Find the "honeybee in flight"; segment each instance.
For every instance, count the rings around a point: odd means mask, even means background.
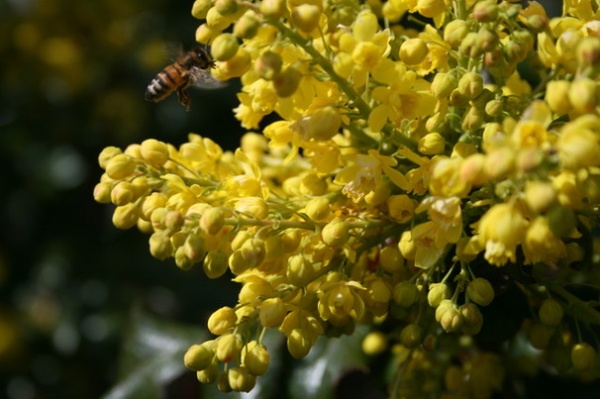
[[[222,87],[223,83],[214,79],[210,74],[210,70],[215,64],[208,51],[200,47],[196,47],[191,50],[184,53],[175,60],[175,62],[167,66],[160,72],[156,76],[147,87],[145,94],[146,101],[158,102],[163,100],[174,92],[178,93],[179,101],[189,112],[191,101],[189,95],[186,90],[191,86],[197,86],[203,88],[213,88]]]

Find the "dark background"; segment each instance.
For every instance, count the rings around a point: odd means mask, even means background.
[[[107,392],[117,379],[118,360],[132,315],[141,309],[160,318],[202,327],[209,311],[235,302],[235,295],[225,278],[209,283],[199,270],[180,272],[171,260],[159,262],[148,254],[147,238],[136,230],[120,231],[111,225],[112,207],[95,203],[91,193],[102,172],[96,162],[102,148],[111,145],[122,147],[153,137],[179,146],[190,131],[212,138],[226,149],[234,149],[242,132],[231,111],[237,104],[237,83],[231,83],[226,89],[211,91],[191,90],[192,110],[187,113],[174,96],[157,105],[142,100],[147,83],[173,59],[169,49],[193,46],[194,33],[199,23],[190,16],[193,0],[0,0],[0,259],[0,399],[96,398]]]
[[[171,52],[181,46],[188,48],[194,44],[194,33],[200,22],[191,17],[192,0],[0,0],[0,291],[0,398],[15,399],[50,398],[95,398],[107,391],[116,379],[118,359],[132,309],[141,309],[160,317],[203,327],[209,310],[236,302],[226,280],[208,283],[200,271],[179,272],[171,259],[162,263],[149,256],[147,238],[134,229],[120,232],[111,223],[112,207],[95,203],[91,194],[102,173],[96,158],[103,148],[112,144],[122,148],[150,137],[178,145],[186,141],[189,131],[210,137],[226,148],[233,149],[242,131],[231,112],[237,104],[235,81],[225,89],[209,91],[191,90],[192,110],[187,113],[174,96],[158,104],[143,101],[145,88],[152,78],[174,58]]]

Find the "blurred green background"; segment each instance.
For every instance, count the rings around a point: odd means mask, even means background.
[[[95,203],[91,193],[102,172],[97,163],[97,156],[106,145],[126,146],[153,137],[179,146],[191,131],[213,138],[225,148],[234,148],[241,132],[231,110],[237,105],[235,82],[224,89],[211,91],[191,90],[192,107],[189,113],[179,104],[175,95],[159,104],[144,101],[144,90],[152,78],[173,59],[170,49],[192,47],[198,22],[190,15],[192,0],[0,0],[0,158],[4,166],[0,171],[0,399],[96,398],[107,392],[119,376],[117,359],[123,352],[123,338],[130,332],[132,314],[141,313],[188,324],[200,331],[210,310],[235,301],[227,279],[208,284],[199,270],[183,273],[170,261],[160,262],[149,256],[147,238],[135,230],[119,231],[111,225],[112,207]]]
[[[227,149],[234,149],[242,132],[231,111],[237,105],[235,81],[225,89],[210,91],[190,90],[192,109],[187,113],[174,96],[156,105],[142,100],[147,83],[173,59],[169,49],[191,47],[198,22],[190,16],[191,0],[0,0],[0,159],[4,166],[0,171],[0,392],[1,399],[97,398],[110,391],[123,373],[122,359],[127,356],[129,363],[141,361],[129,353],[141,324],[158,339],[156,346],[140,344],[142,353],[165,348],[161,319],[190,326],[185,333],[201,342],[201,330],[210,311],[235,301],[235,292],[226,278],[208,283],[201,271],[179,272],[172,261],[158,262],[148,254],[147,239],[135,230],[119,231],[111,225],[111,207],[93,202],[92,191],[101,174],[96,158],[103,148],[112,144],[122,148],[150,137],[180,145],[190,131],[212,138]],[[185,373],[185,380],[161,385],[165,390],[153,394],[181,398],[199,397],[193,373]],[[181,368],[180,346],[171,360]]]

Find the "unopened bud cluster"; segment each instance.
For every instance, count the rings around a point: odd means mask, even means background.
[[[353,333],[358,323],[374,326],[362,342],[365,353],[375,356],[389,351],[400,370],[411,370],[398,381],[416,381],[413,396],[426,394],[416,388],[431,386],[453,398],[472,391],[477,398],[489,398],[504,385],[507,350],[524,342],[548,354],[534,361],[565,375],[597,373],[595,340],[576,336],[573,325],[600,325],[600,313],[578,293],[577,285],[594,286],[598,265],[597,235],[600,189],[600,19],[592,2],[565,2],[563,17],[550,19],[540,4],[489,0],[359,2],[195,0],[191,14],[200,21],[195,40],[210,45],[216,64],[211,73],[220,80],[240,78],[242,86],[234,114],[244,128],[263,131],[246,133],[238,150],[226,153],[211,140],[195,135],[178,147],[151,139],[125,149],[105,148],[98,160],[105,172],[93,193],[98,202],[116,205],[112,222],[119,228],[137,227],[149,236],[150,254],[159,259],[173,258],[182,270],[198,264],[211,279],[228,274],[241,286],[237,305],[217,310],[207,324],[215,339],[191,347],[184,359],[202,383],[214,383],[223,391],[249,391],[269,366],[269,352],[259,338],[266,329],[274,329],[285,337],[287,349],[294,358],[306,357],[319,337]],[[516,327],[502,341],[479,346],[480,331],[505,321]],[[415,13],[424,24],[418,32],[401,25]],[[519,75],[526,69],[539,79]]]

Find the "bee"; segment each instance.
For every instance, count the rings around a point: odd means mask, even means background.
[[[214,88],[221,87],[223,84],[212,77],[209,70],[214,67],[215,64],[208,51],[200,47],[196,47],[191,50],[184,53],[175,60],[175,62],[167,66],[160,72],[156,76],[147,87],[145,94],[146,101],[158,102],[163,100],[174,92],[178,93],[179,101],[189,112],[191,101],[189,95],[186,90],[191,86],[197,86],[203,88]]]

